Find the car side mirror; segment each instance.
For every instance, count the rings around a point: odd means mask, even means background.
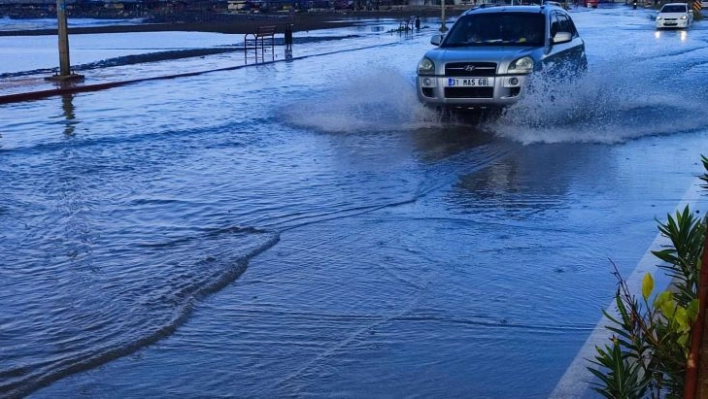
[[[572,40],[572,34],[569,32],[557,32],[553,38],[552,40],[553,44],[557,44],[569,42]]]
[[[442,41],[443,36],[441,34],[437,34],[433,36],[432,35],[430,42],[430,43],[434,45],[439,46]]]

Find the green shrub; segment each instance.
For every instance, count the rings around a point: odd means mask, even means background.
[[[659,225],[660,232],[671,240],[672,247],[658,251],[652,251],[653,255],[666,263],[660,266],[672,279],[671,289],[654,294],[654,280],[650,273],[643,278],[641,299],[633,296],[613,263],[615,274],[619,281],[615,297],[617,315],[613,316],[606,311],[602,312],[612,324],[605,327],[613,334],[609,343],[602,347],[596,347],[597,356],[591,362],[595,367],[587,367],[600,381],[592,388],[606,398],[683,398],[684,383],[691,340],[691,327],[698,316],[698,282],[707,221],[696,218],[687,205],[682,211],[677,211],[675,216],[667,215],[667,222]],[[708,158],[702,156],[703,168],[708,172]],[[708,174],[704,174],[700,179],[708,183]]]

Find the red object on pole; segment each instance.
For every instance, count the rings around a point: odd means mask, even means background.
[[[696,399],[697,395],[699,374],[702,342],[704,325],[706,317],[706,307],[708,304],[708,231],[705,237],[698,287],[698,292],[699,308],[697,317],[691,330],[691,345],[687,365],[686,375],[684,387],[684,399]],[[702,392],[703,396],[708,395],[708,392]]]

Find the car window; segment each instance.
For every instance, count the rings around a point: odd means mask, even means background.
[[[544,45],[545,19],[544,14],[534,13],[504,12],[506,13],[493,13],[469,15],[460,17],[450,30],[442,46],[444,47],[465,46],[508,45]]]
[[[569,32],[574,37],[577,32],[575,30],[571,20],[567,15],[563,14],[559,14],[560,28],[562,32]]]
[[[577,37],[578,33],[576,28],[570,17],[566,14],[558,12],[554,12],[552,17],[551,36],[555,36],[556,33],[561,32],[566,32],[571,33],[572,37]]]
[[[661,10],[662,13],[679,13],[686,12],[687,8],[683,5],[665,5]]]
[[[560,21],[559,16],[556,12],[552,15],[552,19],[550,33],[551,37],[554,37],[557,32],[561,31],[561,25]]]
[[[571,27],[569,21],[569,19],[564,15],[559,13],[558,17],[560,25],[560,31],[565,32],[571,32]]]
[[[569,33],[570,32],[572,33],[573,37],[579,37],[579,34],[575,25],[574,24],[574,23],[570,17],[566,15],[566,18],[568,18],[568,22],[570,29]]]

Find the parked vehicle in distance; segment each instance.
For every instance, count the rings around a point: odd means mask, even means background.
[[[692,24],[693,18],[693,12],[687,3],[669,3],[662,6],[656,18],[656,29],[671,28],[687,28]]]
[[[446,110],[500,108],[517,102],[523,95],[529,74],[543,70],[574,75],[582,74],[587,68],[585,46],[569,14],[562,8],[550,5],[537,6],[483,6],[469,10],[462,14],[445,35],[434,35],[430,42],[438,47],[428,51],[420,61],[417,68],[417,94],[420,101],[425,105]]]

